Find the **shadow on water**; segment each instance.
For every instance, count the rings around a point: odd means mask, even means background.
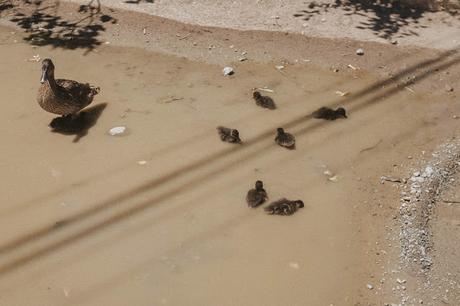
[[[106,107],[108,103],[102,103],[86,109],[80,112],[77,116],[73,118],[69,117],[57,117],[52,120],[49,125],[54,133],[58,133],[66,135],[75,135],[73,142],[75,143],[88,134],[88,130],[95,125],[97,121]]]
[[[412,28],[422,28],[428,26],[419,24],[419,20],[423,17],[425,12],[433,9],[427,5],[424,6],[406,5],[401,1],[387,0],[374,1],[362,0],[337,0],[333,3],[319,3],[315,1],[308,1],[307,8],[296,13],[292,16],[308,21],[313,17],[334,10],[341,10],[345,11],[345,16],[349,19],[347,23],[353,23],[352,16],[362,16],[368,19],[359,23],[356,28],[364,30],[371,30],[376,35],[385,39],[390,39],[397,34],[401,36],[418,36],[417,32],[407,29],[409,25]],[[453,14],[455,12],[447,10]]]

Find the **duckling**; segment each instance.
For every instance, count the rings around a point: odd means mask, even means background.
[[[259,91],[254,91],[253,93],[253,97],[257,105],[262,107],[265,108],[272,110],[276,109],[276,106],[272,98],[268,96],[262,96]]]
[[[233,129],[220,126],[218,128],[217,126],[218,133],[222,141],[232,143],[241,143],[241,139],[240,139],[238,130],[237,129]]]
[[[277,131],[277,135],[275,138],[275,142],[279,145],[283,147],[285,147],[289,149],[295,149],[295,137],[291,134],[285,132],[283,128],[278,128]]]
[[[335,110],[332,109],[328,107],[322,107],[312,113],[312,116],[317,119],[334,120],[338,119],[339,118],[347,118],[346,111],[343,107],[340,107]]]
[[[304,207],[304,202],[300,200],[292,201],[285,199],[287,198],[283,198],[273,202],[268,206],[263,209],[269,214],[286,215],[291,215],[298,211],[299,209]]]
[[[248,191],[246,198],[247,203],[249,207],[254,208],[264,203],[268,197],[266,192],[264,188],[263,187],[263,182],[259,180],[257,180],[255,184],[255,188]]]
[[[81,110],[90,104],[95,96],[99,93],[100,88],[89,85],[88,83],[84,84],[72,80],[60,79],[55,80],[54,75],[54,69],[55,67],[51,59],[44,59],[42,62],[42,73],[40,82],[42,83],[38,91],[37,101],[42,108],[48,112],[65,116],[69,116],[72,118]]]

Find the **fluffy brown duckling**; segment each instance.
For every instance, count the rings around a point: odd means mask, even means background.
[[[222,141],[232,143],[241,143],[241,139],[240,139],[238,130],[237,129],[233,129],[220,126],[218,128],[217,126],[218,133]]]
[[[257,105],[262,107],[265,108],[272,110],[276,109],[276,105],[272,98],[268,96],[262,96],[259,91],[254,91],[253,93],[253,97]]]
[[[338,119],[339,118],[347,118],[346,111],[343,107],[340,107],[335,110],[332,109],[328,107],[322,107],[312,113],[312,116],[317,119],[334,120]]]
[[[284,198],[281,199],[274,202],[273,202],[263,209],[269,214],[284,215],[291,215],[298,211],[299,209],[304,207],[304,205],[303,201],[299,200],[292,201]]]
[[[286,148],[291,149],[295,149],[295,138],[293,135],[286,132],[285,132],[283,128],[278,128],[277,131],[277,135],[275,138],[275,142],[279,145]]]
[[[246,200],[249,207],[253,208],[257,207],[262,204],[266,201],[268,197],[266,192],[264,188],[263,187],[263,182],[259,180],[257,180],[255,184],[255,188],[254,189],[250,189],[247,193]]]
[[[42,108],[48,112],[65,116],[74,116],[81,110],[90,104],[93,100],[94,96],[98,94],[100,89],[97,87],[92,86],[87,83],[80,83],[76,81],[63,79],[54,79],[54,65],[51,59],[44,59],[42,62],[42,66],[41,85],[38,91],[37,101]]]

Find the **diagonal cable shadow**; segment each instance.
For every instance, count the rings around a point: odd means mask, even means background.
[[[171,172],[166,175],[152,180],[133,189],[113,197],[89,209],[74,215],[62,221],[60,226],[51,225],[10,241],[0,247],[0,255],[6,254],[35,240],[44,238],[62,229],[94,216],[107,209],[114,207],[136,195],[138,195],[179,178],[188,173],[199,169],[203,166],[220,160],[236,152],[246,150],[263,141],[273,137],[275,127],[246,142],[245,146],[230,148],[203,158],[189,165]],[[247,153],[242,157],[218,167],[209,173],[195,177],[183,184],[146,201],[137,204],[133,207],[113,215],[105,220],[97,223],[60,240],[51,243],[28,254],[11,261],[4,265],[0,266],[0,275],[9,272],[31,261],[88,236],[109,226],[141,212],[169,198],[178,192],[190,189],[222,173],[222,171],[237,164],[258,156],[260,152],[275,145],[271,142],[253,151]],[[442,53],[437,57],[423,62],[406,69],[390,79],[372,85],[342,100],[340,104],[351,104],[351,110],[356,111],[377,103],[401,90],[407,86],[407,82],[396,83],[403,77],[421,68],[430,67],[426,71],[416,76],[418,80],[422,80],[435,71],[443,70],[460,63],[460,58],[455,50]],[[281,125],[287,128],[292,128],[302,123],[310,122],[313,117],[309,114],[303,114]],[[324,125],[324,121],[316,121],[299,131],[296,135],[311,132]],[[369,98],[355,106],[355,100],[380,89],[384,89],[383,92]],[[397,85],[393,88],[382,88],[393,83]],[[337,102],[329,106],[338,106]],[[453,59],[445,60],[452,55]]]
[[[122,239],[130,237],[138,232],[159,224],[167,219],[171,219],[179,214],[185,208],[193,204],[196,210],[196,204],[203,202],[202,199],[207,197],[206,192],[202,192],[200,195],[192,199],[188,198],[185,202],[173,207],[166,212],[156,216],[153,218],[139,224],[137,223],[130,228],[119,233],[114,237],[110,238],[109,241],[104,240],[104,245],[111,242],[118,242]],[[173,254],[180,250],[182,251],[189,246],[214,238],[224,230],[243,224],[255,215],[247,212],[246,213],[233,216],[224,222],[205,231],[194,235],[178,248],[173,248],[167,252]],[[106,280],[103,284],[93,287],[83,294],[73,298],[73,301],[79,304],[83,303],[100,294],[107,285]],[[129,271],[122,272],[111,278],[110,284],[113,286],[125,280],[127,276],[142,270],[144,266],[143,264],[138,264],[137,267],[129,269]],[[85,250],[80,250],[79,254],[73,254],[75,260],[84,254],[87,256],[96,251],[94,247],[90,247]],[[398,138],[407,139],[424,124],[420,124],[418,127],[412,130],[403,132]],[[240,177],[231,181],[221,182],[221,186],[233,185],[240,181]],[[289,158],[286,155],[273,163],[281,163]],[[340,137],[341,131],[336,131],[330,138]],[[315,180],[311,182],[305,182],[309,186],[319,183]],[[363,160],[363,156],[356,156],[356,159]],[[150,259],[143,263],[151,262]],[[318,145],[324,144],[321,141]],[[98,245],[97,249],[103,246]],[[48,273],[52,272],[47,268]],[[336,168],[335,170],[341,171]]]
[[[57,195],[64,192],[70,188],[80,187],[86,185],[90,182],[90,179],[102,178],[104,175],[108,175],[116,173],[126,169],[127,164],[110,170],[104,173],[99,174],[79,180],[73,182],[66,186],[56,190],[45,193],[34,198],[21,203],[18,203],[13,206],[2,211],[0,211],[0,216],[4,216],[22,210],[22,208],[29,207],[36,204],[36,203],[47,199]],[[175,149],[191,143],[194,139],[206,135],[204,133],[192,137],[188,140],[181,143],[183,144],[172,145],[168,148],[162,149],[154,153],[158,155],[162,155]],[[141,159],[152,158],[147,156],[151,156],[151,154],[146,154],[138,157]],[[398,58],[394,58],[393,61],[398,61]],[[137,159],[133,159],[132,163],[136,162]],[[393,79],[398,77],[399,74],[397,74]],[[410,73],[410,67],[407,73]],[[340,81],[336,86],[341,84]]]

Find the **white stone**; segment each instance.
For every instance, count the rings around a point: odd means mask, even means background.
[[[126,127],[124,126],[117,126],[119,127],[114,127],[109,130],[109,133],[111,136],[115,136],[123,134],[126,130]]]
[[[228,76],[234,74],[234,69],[231,67],[225,67],[223,70],[223,72],[224,76]]]

